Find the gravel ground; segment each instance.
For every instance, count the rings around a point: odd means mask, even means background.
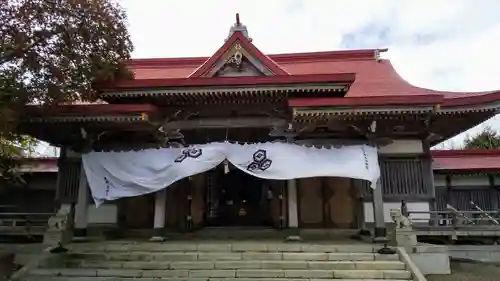
[[[451,262],[451,266],[452,274],[448,275],[431,275],[427,276],[428,281],[496,281],[500,280],[500,266],[498,265],[485,264],[468,262]]]

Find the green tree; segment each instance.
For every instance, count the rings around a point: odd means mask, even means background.
[[[486,127],[483,131],[472,137],[468,136],[465,140],[465,145],[463,146],[467,149],[495,149],[500,148],[500,135],[498,131],[493,131],[490,127]]]
[[[129,58],[133,48],[127,28],[126,15],[117,0],[1,0],[0,9],[0,174],[5,178],[12,170],[12,158],[21,157],[23,151],[36,143],[34,139],[16,134],[16,127],[23,118],[23,109],[26,104],[48,105],[79,100],[92,101],[96,99],[95,83],[105,82],[130,75],[123,61]]]
[[[17,171],[16,169],[18,165],[23,163],[24,157],[34,152],[35,149],[38,142],[35,138],[28,136],[13,133],[2,136],[0,139],[0,169],[1,173],[0,182],[0,186],[7,182],[16,183],[22,183],[23,179]]]

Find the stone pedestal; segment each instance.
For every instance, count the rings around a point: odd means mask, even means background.
[[[167,239],[163,236],[154,236],[150,238],[149,241],[152,242],[163,242]]]
[[[390,212],[392,220],[394,221],[395,227],[393,235],[393,239],[396,245],[404,248],[409,249],[417,245],[418,241],[416,236],[413,231],[411,224],[411,220],[403,215],[400,209],[392,209]]]
[[[68,244],[71,240],[73,236],[72,229],[72,221],[74,213],[74,208],[68,204],[64,204],[55,215],[49,218],[48,223],[48,228],[44,235],[43,243],[48,246],[56,247],[56,246]]]
[[[417,238],[412,229],[396,229],[395,234],[395,239],[398,246],[401,246],[406,248],[410,248],[417,245]]]

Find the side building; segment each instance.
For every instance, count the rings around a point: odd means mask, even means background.
[[[19,172],[21,176],[22,180],[14,182],[4,182],[0,190],[0,235],[19,236],[42,235],[47,225],[48,218],[60,207],[56,199],[58,171],[57,158],[51,157],[44,158],[27,158],[20,160]]]

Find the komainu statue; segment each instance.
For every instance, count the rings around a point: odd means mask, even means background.
[[[74,213],[74,206],[68,205],[63,205],[54,216],[50,217],[48,221],[48,227],[45,233],[44,238],[44,244],[51,246],[58,246],[66,244],[70,242],[72,237],[72,224]]]
[[[412,224],[411,220],[407,217],[403,215],[401,209],[390,209],[390,215],[395,224],[395,229],[393,233],[393,240],[397,246],[402,246],[406,248],[412,247],[417,245],[417,238],[412,229]]]
[[[401,209],[391,209],[390,211],[390,215],[393,221],[395,222],[397,230],[398,229],[411,229],[411,220],[407,217],[403,215]]]

